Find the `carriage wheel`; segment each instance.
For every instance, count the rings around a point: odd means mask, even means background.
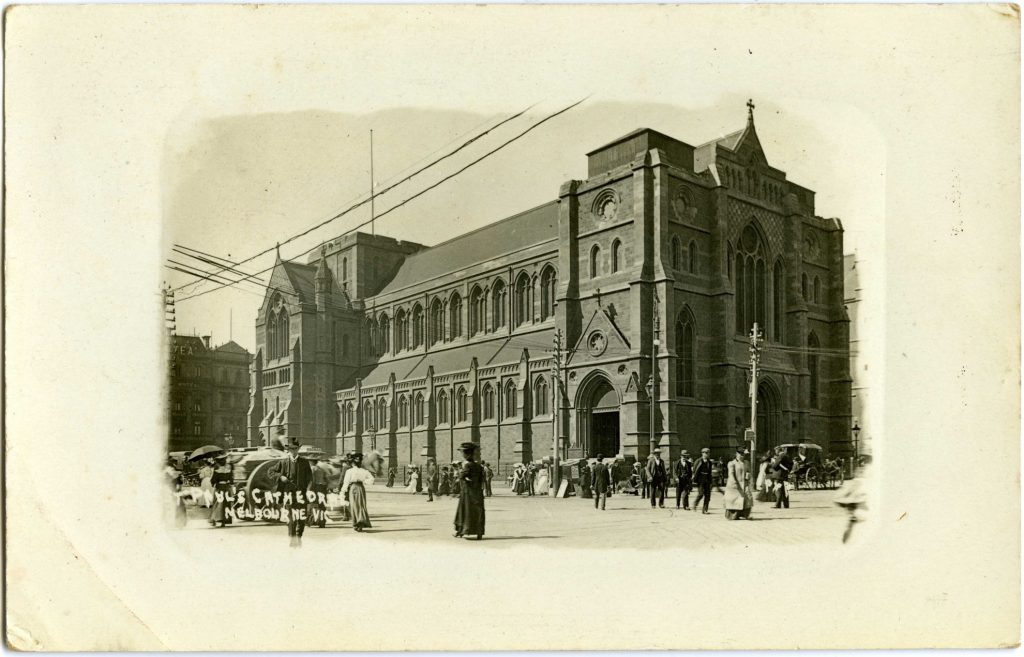
[[[804,481],[809,489],[810,488],[820,486],[819,471],[817,467],[812,465],[805,470],[804,477]]]

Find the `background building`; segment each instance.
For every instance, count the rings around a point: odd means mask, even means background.
[[[697,147],[649,129],[638,130],[588,153],[588,179],[562,183],[556,200],[432,247],[362,233],[348,234],[309,255],[306,264],[277,261],[257,320],[249,435],[253,443],[291,434],[332,451],[379,448],[395,464],[457,457],[461,441],[479,442],[485,460],[507,464],[551,454],[553,432],[562,435],[564,456],[612,455],[647,456],[651,429],[649,382],[654,372],[654,439],[668,458],[709,445],[720,456],[740,441],[749,422],[749,331],[757,321],[765,337],[758,388],[758,449],[806,438],[842,455],[850,453],[849,319],[844,308],[842,224],[814,214],[814,194],[769,164],[757,136],[751,111],[744,129]],[[551,349],[558,335],[564,348],[564,395],[556,399]]]
[[[860,428],[856,440],[856,446],[860,454],[871,454],[872,427],[869,397],[869,373],[870,364],[866,355],[872,351],[867,346],[869,336],[861,334],[857,327],[867,325],[871,318],[864,316],[864,309],[861,303],[862,297],[861,272],[864,262],[857,254],[845,254],[844,259],[844,270],[845,304],[850,320],[850,367],[852,379],[851,398],[852,424]]]
[[[211,349],[209,336],[202,337],[171,335],[170,381],[170,428],[169,451],[190,450],[206,444],[216,444],[227,447],[246,445],[246,411],[248,407],[250,353],[232,341]]]

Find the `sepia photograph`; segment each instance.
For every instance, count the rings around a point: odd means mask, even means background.
[[[389,651],[1004,648],[1020,645],[1020,127],[1019,8],[1008,5],[738,5],[346,6],[342,5],[13,6],[5,20],[5,425],[6,643],[19,651]]]

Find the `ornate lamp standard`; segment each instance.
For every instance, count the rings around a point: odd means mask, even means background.
[[[861,428],[855,420],[852,430],[854,445],[854,456],[853,463],[851,466],[851,477],[854,473],[854,469],[859,463],[859,435]]]

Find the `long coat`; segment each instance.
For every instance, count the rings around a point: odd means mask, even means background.
[[[475,462],[466,462],[463,467],[459,478],[461,484],[459,502],[454,522],[456,533],[460,535],[474,535],[483,536],[485,527],[484,495],[483,491],[485,474],[482,466]]]
[[[693,466],[693,482],[698,485],[703,484],[710,485],[712,481],[713,464],[711,460],[698,459]]]
[[[593,472],[593,481],[592,486],[594,493],[599,495],[607,493],[611,484],[609,468],[603,463],[597,463]]]

